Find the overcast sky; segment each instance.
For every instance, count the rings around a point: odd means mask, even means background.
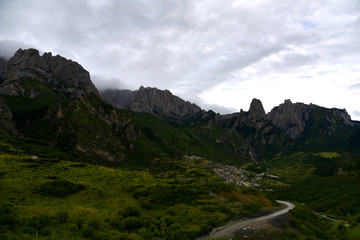
[[[138,89],[141,85],[169,90],[176,95],[195,103],[206,109],[211,108],[217,112],[225,113],[248,109],[252,98],[260,98],[267,112],[287,99],[297,102],[311,103],[330,108],[334,107],[347,109],[352,118],[360,120],[360,0],[337,1],[281,0],[130,0],[0,0],[0,54],[8,58],[19,48],[36,48],[43,52],[51,52],[76,61],[89,71],[94,84],[99,88]]]

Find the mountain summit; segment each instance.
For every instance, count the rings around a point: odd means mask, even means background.
[[[6,63],[1,74],[0,89],[0,94],[35,97],[41,95],[42,93],[40,89],[30,89],[29,85],[29,81],[37,81],[47,85],[53,90],[71,98],[77,98],[84,94],[92,92],[99,97],[98,91],[91,81],[89,73],[79,64],[70,60],[68,60],[58,55],[52,57],[52,53],[45,53],[41,56],[39,55],[39,51],[35,49],[31,49],[25,50],[19,49],[11,59]]]
[[[102,99],[109,104],[119,109],[128,110],[135,112],[152,114],[165,121],[178,126],[182,126],[200,117],[200,115],[204,112],[201,108],[194,104],[184,100],[174,95],[169,90],[160,90],[156,88],[145,87],[141,86],[138,90],[134,91],[113,89],[115,90],[108,89],[100,92]]]

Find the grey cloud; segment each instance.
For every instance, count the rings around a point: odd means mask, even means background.
[[[2,57],[7,60],[13,56],[16,51],[20,48],[25,49],[30,48],[30,46],[21,42],[9,40],[3,40],[1,41],[0,42],[0,57]]]
[[[360,117],[360,111],[359,110],[355,110],[354,112],[353,110],[353,115],[356,117]]]
[[[229,114],[233,113],[238,112],[238,110],[233,108],[226,108],[226,107],[214,104],[208,104],[200,103],[201,108],[205,109],[206,110],[211,110],[215,112],[215,113],[224,114]]]
[[[108,78],[103,76],[95,75],[91,75],[91,79],[94,84],[96,85],[99,90],[103,90],[108,88],[115,89],[128,89],[128,87],[125,83],[120,80],[122,79],[114,78]]]
[[[349,86],[348,89],[351,90],[356,90],[360,89],[360,82]]]
[[[0,41],[15,41],[70,58],[84,66],[93,77],[95,85],[100,88],[125,86],[131,89],[136,89],[141,85],[166,89],[196,98],[200,93],[208,90],[221,83],[239,82],[267,76],[279,75],[285,72],[295,72],[305,66],[312,68],[319,66],[327,66],[340,65],[355,66],[360,60],[360,56],[354,49],[360,48],[358,39],[360,38],[359,18],[360,4],[356,1],[328,1],[325,8],[322,1],[314,1],[310,4],[305,0],[295,2],[262,0],[258,1],[242,1],[236,6],[236,1],[148,0],[124,0],[120,1],[104,0],[51,1],[41,0],[13,0],[0,2]],[[257,71],[249,77],[243,74],[246,67],[254,67]],[[10,47],[0,46],[0,54],[10,54]],[[308,76],[308,73],[301,72],[295,76]]]

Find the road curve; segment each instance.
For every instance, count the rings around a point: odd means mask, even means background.
[[[230,237],[232,234],[242,228],[243,228],[262,222],[280,215],[282,215],[288,212],[292,209],[295,208],[295,205],[289,202],[276,200],[278,201],[277,202],[281,204],[286,205],[286,208],[272,213],[271,214],[255,218],[246,220],[241,220],[230,223],[230,224],[223,227],[218,228],[214,230],[205,238],[200,238],[203,239],[209,239],[218,238],[224,236]]]

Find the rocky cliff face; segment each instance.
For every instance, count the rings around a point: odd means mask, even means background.
[[[235,123],[235,127],[238,127],[242,125],[250,125],[254,127],[258,121],[263,119],[265,116],[265,111],[262,104],[260,100],[256,99],[253,99],[250,105],[249,111],[247,112],[246,112],[241,109],[240,113],[238,115],[237,119]]]
[[[294,103],[288,100],[278,106],[273,108],[269,113],[265,114],[264,110],[260,101],[255,98],[251,104],[250,108],[248,112],[241,110],[233,126],[253,147],[258,154],[272,144],[272,149],[276,149],[275,145],[280,148],[296,144],[299,146],[303,144],[315,144],[329,142],[341,144],[346,144],[348,138],[356,129],[360,128],[360,122],[352,121],[345,109],[329,109],[312,104]]]
[[[266,114],[266,119],[270,121],[277,127],[285,131],[287,135],[291,136],[293,138],[298,138],[308,129],[314,124],[315,124],[321,119],[323,123],[323,127],[326,127],[326,134],[331,135],[331,131],[336,129],[336,124],[341,124],[349,126],[353,126],[358,123],[352,121],[349,114],[347,113],[345,109],[328,109],[321,107],[312,104],[308,105],[301,103],[293,103],[289,100],[285,100],[285,102],[277,107],[273,108],[270,113]]]
[[[16,127],[13,121],[12,122],[13,116],[8,106],[4,103],[2,99],[0,97],[0,136],[20,136],[20,135],[16,129]]]
[[[39,51],[34,49],[23,50],[19,49],[15,54],[7,63],[4,67],[1,74],[2,81],[0,83],[0,94],[20,96],[36,97],[42,94],[41,90],[33,91],[29,90],[22,82],[23,80],[32,81],[38,81],[45,84],[50,87],[56,92],[64,94],[66,96],[74,99],[79,97],[84,94],[92,92],[99,97],[99,93],[91,81],[89,74],[82,66],[75,62],[66,59],[58,55],[53,57],[51,53],[46,53],[42,56],[39,55]]]
[[[0,71],[1,73],[4,66],[5,66],[7,62],[4,58],[0,57]]]
[[[166,90],[165,91],[154,88],[149,88],[140,87],[139,90],[134,91],[124,90],[105,90],[100,93],[103,100],[109,104],[119,109],[128,110],[141,113],[149,113],[154,115],[163,120],[176,125],[182,126],[191,121],[200,117],[203,112],[200,107],[189,102],[185,101],[178,97],[173,95],[170,91]]]

